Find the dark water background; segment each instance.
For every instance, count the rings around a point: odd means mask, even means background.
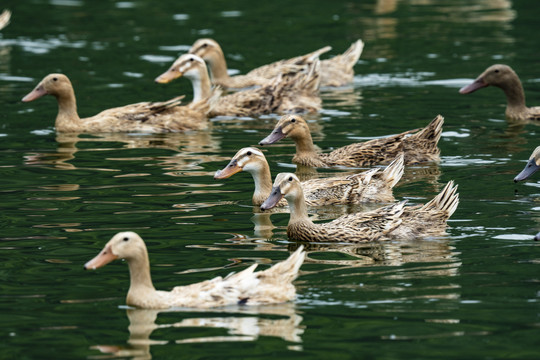
[[[537,125],[510,125],[504,118],[504,98],[501,90],[490,88],[465,96],[456,92],[492,63],[508,63],[521,75],[530,105],[540,105],[539,45],[540,6],[528,0],[278,1],[254,3],[250,1],[130,1],[35,0],[2,2],[2,6],[13,10],[12,23],[0,33],[0,231],[0,359],[142,358],[171,359],[243,358],[400,359],[540,359],[539,246],[531,238],[539,229],[540,193],[538,176],[518,186],[511,182],[537,144]],[[214,121],[207,132],[166,135],[56,135],[53,125],[57,107],[51,96],[26,104],[19,101],[46,73],[65,72],[74,84],[81,116],[89,116],[109,107],[191,93],[191,86],[185,78],[164,86],[151,81],[199,37],[213,37],[223,45],[230,68],[244,73],[255,66],[332,45],[334,56],[359,37],[366,43],[353,86],[323,93],[324,111],[310,117],[316,142],[325,149],[423,126],[439,113],[445,117],[441,164],[410,167],[394,192],[397,198],[420,204],[433,197],[452,178],[458,184],[461,200],[446,237],[369,245],[313,245],[297,283],[298,299],[293,303],[261,308],[165,312],[130,310],[123,306],[129,278],[126,264],[118,262],[92,273],[81,269],[118,230],[135,230],[148,242],[155,286],[162,289],[227,274],[258,261],[263,266],[285,258],[295,246],[285,235],[288,214],[254,215],[250,201],[253,185],[249,174],[241,174],[217,183],[212,177],[240,147],[254,145],[273,129],[277,116]],[[292,142],[286,141],[265,150],[274,173],[291,170]],[[347,209],[312,209],[319,218],[334,217]]]

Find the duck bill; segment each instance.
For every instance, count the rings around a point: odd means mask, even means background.
[[[111,246],[107,246],[95,257],[89,261],[84,265],[84,270],[90,270],[88,269],[94,270],[103,266],[109,263],[114,260],[118,259],[118,256],[114,255],[110,247]]]
[[[272,208],[277,205],[279,201],[283,198],[284,195],[281,192],[279,187],[273,187],[270,196],[265,200],[261,206],[260,205],[261,210],[267,210]]]
[[[286,136],[283,132],[281,126],[279,126],[274,129],[272,133],[265,138],[259,142],[259,145],[267,145],[272,144],[286,137]]]
[[[25,96],[22,99],[23,102],[29,102],[37,99],[45,95],[47,95],[47,91],[44,89],[42,85],[38,85],[37,87]]]
[[[536,164],[534,157],[533,159],[530,159],[524,169],[514,178],[514,182],[516,182],[524,180],[531,176],[533,174],[540,169],[540,166]]]
[[[219,170],[215,173],[214,178],[215,179],[225,179],[243,170],[238,164],[237,160],[233,158],[230,162],[226,167],[221,170]]]
[[[462,87],[459,91],[460,94],[468,94],[473,92],[477,90],[488,86],[487,82],[486,84],[482,79],[476,79],[474,82],[466,86]]]
[[[178,71],[167,70],[167,71],[160,75],[155,79],[155,82],[163,84],[168,83],[182,76],[183,74],[184,73]]]

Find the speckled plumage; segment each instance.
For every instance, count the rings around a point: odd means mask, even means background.
[[[252,265],[243,271],[231,274],[224,278],[220,277],[194,284],[174,287],[171,291],[160,291],[155,289],[152,283],[148,255],[145,243],[135,232],[123,232],[115,235],[97,256],[85,264],[85,269],[95,269],[105,265],[111,261],[119,258],[127,260],[130,272],[130,286],[126,300],[128,305],[149,309],[163,309],[173,307],[183,307],[206,308],[239,304],[246,305],[258,305],[285,302],[295,298],[295,288],[292,282],[296,277],[305,257],[302,246],[286,259],[263,271],[255,272],[256,264]]]
[[[405,202],[387,206],[368,212],[349,214],[326,223],[313,223],[308,217],[302,187],[297,177],[290,173],[280,173],[276,178],[271,194],[261,206],[262,210],[270,209],[285,196],[290,208],[290,218],[287,229],[289,238],[299,241],[344,242],[360,242],[394,238],[411,238],[444,234],[446,227],[446,221],[456,209],[459,202],[459,196],[457,190],[452,181],[448,183],[441,193],[428,203],[412,207],[404,207]]]
[[[273,113],[311,113],[319,111],[321,107],[321,100],[319,96],[319,62],[316,58],[311,64],[287,73],[281,73],[261,87],[245,90],[220,97],[210,113],[209,117],[222,116],[254,116]],[[195,102],[208,96],[211,91],[211,84],[205,62],[198,56],[191,54],[184,54],[178,58],[168,70],[155,79],[160,83],[167,83],[179,77],[184,76],[192,82]]]
[[[506,65],[500,64],[496,64],[487,68],[483,73],[478,76],[474,82],[460,89],[460,94],[468,94],[485,87],[490,86],[498,87],[504,91],[507,99],[507,106],[505,112],[506,117],[511,120],[527,120],[540,121],[540,107],[526,107],[525,95],[522,84],[518,76],[512,68]]]
[[[303,189],[307,205],[312,206],[343,204],[355,204],[367,202],[390,202],[394,201],[392,190],[403,174],[404,166],[402,153],[385,169],[377,168],[356,174],[317,179],[312,179],[302,182]],[[241,171],[248,171],[252,176],[255,183],[255,189],[252,199],[254,205],[261,205],[270,194],[272,187],[272,182],[269,165],[264,155],[259,149],[248,147],[238,151],[226,167],[215,173],[215,179],[225,179]],[[275,206],[284,206],[288,203],[283,199]]]
[[[94,116],[82,119],[78,116],[75,95],[70,80],[64,74],[49,74],[37,85],[35,89],[23,98],[25,102],[34,100],[45,95],[52,95],[57,99],[59,108],[55,123],[56,130],[60,132],[147,132],[155,133],[172,132],[203,129],[208,126],[207,115],[220,95],[219,89],[208,98],[202,99],[201,101],[184,106],[179,106],[182,96],[163,102],[143,102],[105,110]]]
[[[293,158],[293,162],[301,165],[315,167],[331,167],[335,166],[358,167],[364,167],[388,163],[397,157],[399,153],[403,153],[405,164],[414,164],[429,161],[438,161],[440,151],[437,146],[442,132],[443,118],[440,114],[424,128],[407,131],[403,133],[382,138],[370,140],[362,143],[356,143],[343,147],[338,148],[328,153],[320,153],[314,145],[311,136],[308,125],[304,119],[297,115],[285,115],[279,121],[271,134],[261,141],[260,145],[271,144],[289,136],[296,144],[296,153]]]
[[[331,50],[330,46],[324,47],[311,53],[284,60],[277,61],[254,69],[244,75],[228,76],[226,61],[223,51],[217,42],[211,39],[199,39],[191,46],[190,53],[198,55],[208,63],[212,74],[214,84],[222,86],[226,88],[241,88],[264,85],[271,79],[277,76],[284,71],[293,67],[311,62],[322,54]],[[342,86],[352,81],[354,74],[353,68],[360,56],[362,52],[364,44],[361,40],[356,40],[345,52],[330,59],[323,60],[321,64],[321,86]]]

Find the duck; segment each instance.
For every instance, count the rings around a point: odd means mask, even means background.
[[[321,100],[319,96],[319,62],[316,58],[315,61],[296,71],[280,74],[275,78],[261,87],[249,89],[220,97],[208,117],[226,116],[243,117],[274,113],[317,113],[321,108]],[[212,86],[205,61],[197,55],[187,53],[180,56],[167,71],[160,75],[154,80],[158,83],[168,83],[177,78],[184,76],[192,82],[193,90],[193,101],[197,102],[209,96],[212,90]]]
[[[91,117],[81,119],[78,114],[74,90],[71,82],[65,74],[53,73],[44,77],[35,88],[22,99],[23,103],[33,101],[45,95],[51,95],[57,98],[58,106],[58,112],[55,123],[56,132],[76,132],[80,133],[87,132],[97,133],[102,132],[134,132],[157,133],[175,132],[191,130],[200,130],[208,127],[208,120],[207,115],[214,105],[221,93],[221,89],[216,89],[209,98],[184,106],[179,106],[183,97],[178,97],[162,102],[143,102],[105,110]]]
[[[489,67],[470,84],[461,88],[459,91],[462,94],[468,94],[485,87],[490,86],[498,87],[504,91],[507,99],[507,103],[505,115],[508,119],[516,121],[540,120],[540,106],[534,107],[527,107],[526,105],[524,89],[520,80],[517,74],[510,66],[502,64],[496,64]]]
[[[540,146],[539,146],[535,148],[523,170],[514,178],[514,182],[518,183],[517,182],[525,180],[531,176],[533,174],[540,169]]]
[[[204,59],[209,65],[213,83],[221,86],[225,88],[242,88],[263,85],[283,71],[283,68],[304,64],[331,50],[331,46],[326,46],[311,53],[289,59],[279,61],[256,68],[244,75],[229,76],[226,62],[223,50],[215,40],[208,38],[203,38],[196,41],[191,47],[189,52],[197,55]],[[354,66],[361,55],[365,43],[359,39],[351,44],[351,45],[344,53],[321,62],[321,87],[336,86],[343,86],[353,81],[354,73]]]
[[[412,238],[445,235],[446,221],[455,211],[459,203],[459,193],[451,180],[436,197],[424,205],[405,207],[406,201],[389,205],[367,212],[361,212],[345,215],[326,223],[313,223],[308,216],[302,186],[298,178],[293,173],[281,173],[276,176],[271,193],[261,206],[261,210],[270,210],[285,197],[290,209],[290,217],[287,229],[288,238],[298,241],[313,242],[366,242],[378,240]]]
[[[385,169],[375,168],[357,174],[337,176],[301,181],[306,203],[309,206],[318,206],[342,204],[355,204],[369,202],[395,202],[392,190],[402,177],[404,169],[404,159],[403,154],[399,154],[397,158],[389,165]],[[246,171],[250,173],[255,183],[255,188],[252,198],[253,205],[260,206],[268,197],[272,190],[272,180],[269,166],[265,156],[259,149],[252,147],[247,147],[239,150],[225,167],[215,173],[214,179],[226,179],[239,172]],[[287,200],[283,199],[275,206],[287,206]]]
[[[220,307],[231,305],[262,305],[286,302],[294,299],[296,291],[292,283],[298,275],[299,269],[306,257],[302,245],[285,260],[276,264],[269,268],[262,271],[255,272],[257,264],[252,265],[243,271],[230,274],[224,278],[219,276],[209,280],[184,286],[178,286],[169,291],[156,290],[151,279],[149,258],[147,248],[143,239],[135,232],[128,231],[118,233],[111,238],[100,253],[84,265],[84,270],[95,270],[117,259],[123,259],[127,261],[130,273],[130,285],[126,299],[127,305],[148,309],[167,309],[173,307],[204,308]]]
[[[271,134],[258,143],[262,146],[272,144],[286,137],[292,138],[296,145],[296,153],[293,158],[294,163],[309,167],[333,167],[337,166],[352,167],[367,167],[375,165],[388,163],[397,157],[399,153],[404,153],[404,161],[406,165],[414,164],[431,161],[438,161],[440,152],[437,145],[441,135],[444,118],[440,115],[434,118],[425,128],[410,130],[396,135],[375,139],[338,148],[328,153],[320,153],[313,142],[307,122],[301,116],[288,114],[281,117]]]

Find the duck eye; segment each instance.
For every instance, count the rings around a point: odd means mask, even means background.
[[[59,78],[55,77],[54,76],[53,81],[57,81],[58,79]]]
[[[288,180],[290,181],[293,181],[293,178],[291,177],[290,176]]]
[[[208,44],[207,43],[203,43],[202,46],[204,48],[208,46]]]
[[[189,61],[192,62],[194,61],[194,58],[190,58]]]
[[[495,69],[494,71],[495,73],[499,73],[499,69]]]
[[[296,122],[296,119],[293,117],[291,120],[292,123]]]
[[[252,154],[251,150],[250,152],[249,150],[247,153],[248,156],[251,156]]]
[[[123,241],[127,242],[129,239],[128,237],[125,237],[124,236]]]

